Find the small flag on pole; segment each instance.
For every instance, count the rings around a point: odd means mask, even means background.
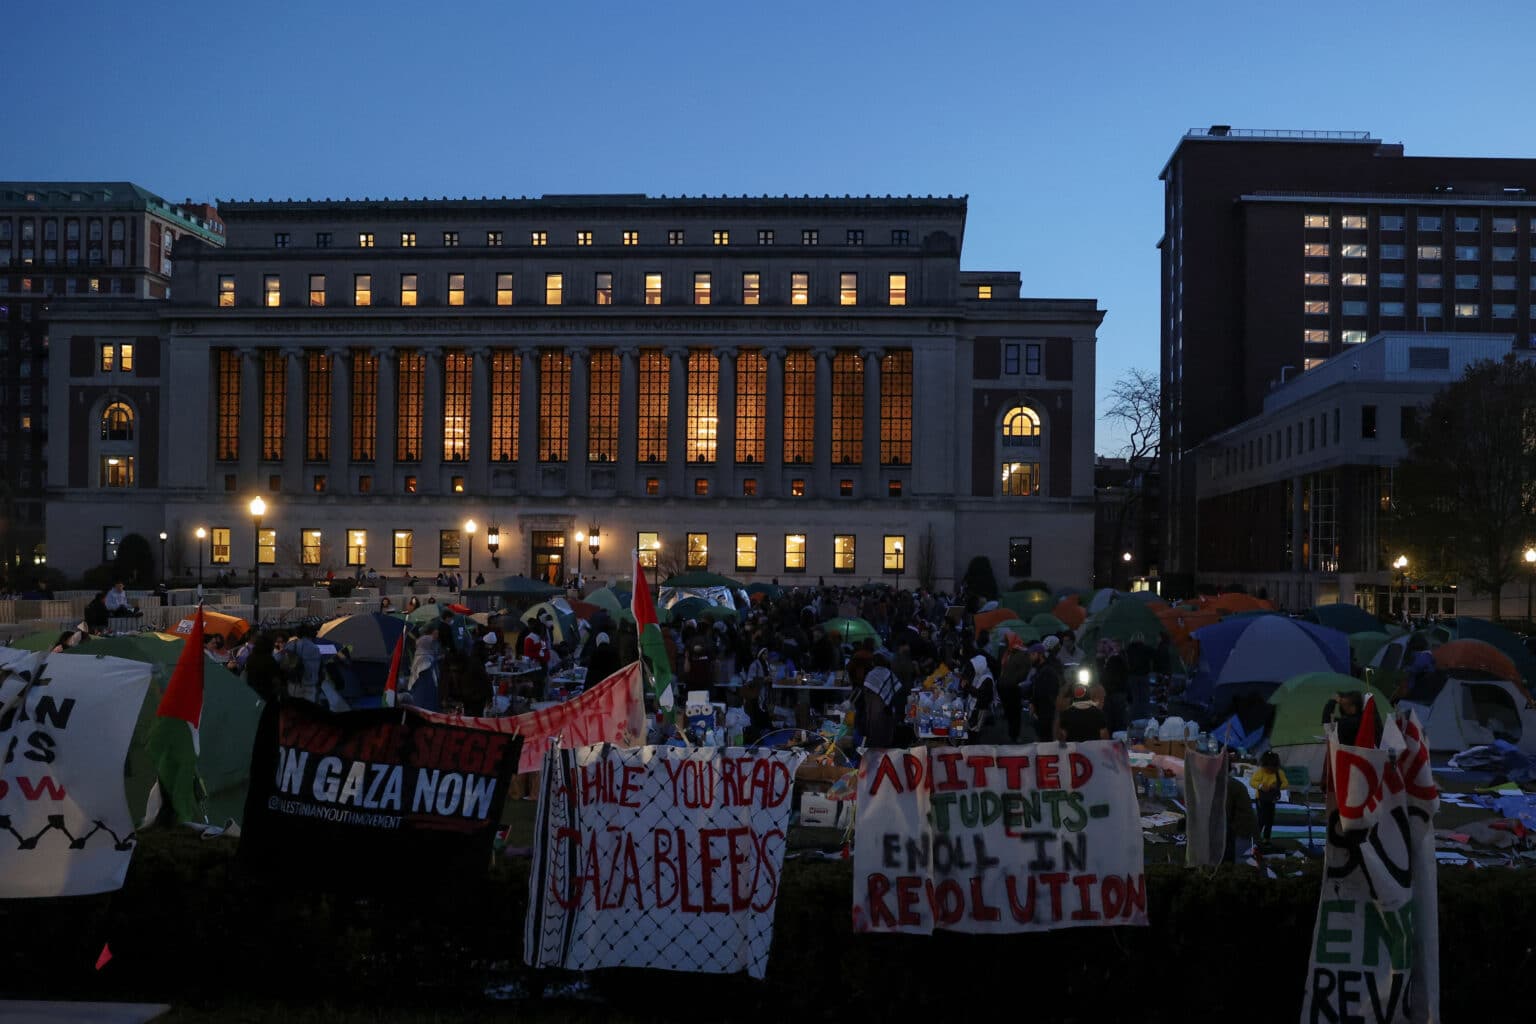
[[[157,708],[156,718],[150,730],[147,746],[154,759],[161,798],[169,803],[174,819],[179,822],[194,820],[198,815],[204,794],[197,776],[200,720],[204,705],[205,674],[204,625],[203,609],[199,607],[194,616],[191,634],[186,638],[169,682]]]
[[[403,630],[398,638],[392,654],[383,695],[383,703],[387,708],[396,706],[398,678],[403,654],[405,635]]]
[[[635,619],[642,666],[651,683],[653,693],[660,708],[670,708],[674,704],[672,664],[659,625],[655,606],[645,575],[639,551],[635,550],[634,557],[631,609]]]

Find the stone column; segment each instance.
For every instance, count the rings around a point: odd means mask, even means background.
[[[262,424],[261,389],[262,358],[260,349],[249,348],[244,350],[241,368],[240,422],[238,455],[239,469],[238,484],[243,489],[265,490],[265,481],[258,481],[263,439]]]
[[[284,422],[285,430],[282,465],[283,491],[287,494],[303,494],[308,490],[304,476],[307,443],[306,388],[307,381],[305,351],[299,348],[288,348],[283,351],[286,377]]]
[[[814,397],[815,431],[814,442],[813,495],[818,498],[826,498],[833,495],[831,442],[832,428],[832,371],[833,349],[819,348],[814,351],[816,362],[815,392]]]
[[[466,484],[468,492],[478,498],[489,494],[488,477],[490,454],[490,348],[478,347],[471,351],[472,364],[469,451],[470,462]]]
[[[568,494],[583,495],[588,494],[588,452],[590,352],[587,348],[571,348],[569,352],[571,363],[570,407],[568,428],[569,454],[566,475],[566,490]]]
[[[784,444],[784,367],[785,349],[776,347],[763,350],[767,365],[764,460],[760,485],[762,495],[775,498],[782,489]]]
[[[539,351],[535,348],[524,348],[521,352],[522,363],[520,375],[519,442],[518,489],[520,494],[528,495],[537,494],[541,440],[538,429],[539,371]]]
[[[344,348],[327,349],[332,374],[330,440],[327,489],[331,493],[350,494],[349,465],[351,437],[351,365],[348,351]]]
[[[423,348],[424,362],[423,389],[423,422],[420,453],[421,459],[418,493],[427,494],[443,493],[441,466],[443,455],[444,413],[443,353],[440,347],[432,346]]]
[[[872,498],[880,496],[881,440],[881,349],[867,348],[859,352],[864,361],[863,400],[863,452],[862,465],[863,473],[862,496]]]
[[[373,348],[372,353],[377,358],[377,392],[376,397],[377,431],[376,435],[373,489],[374,493],[392,495],[396,493],[395,474],[395,453],[397,405],[398,369],[395,350],[390,345]]]
[[[687,460],[687,365],[688,349],[674,346],[664,351],[670,363],[670,382],[668,410],[668,438],[667,495],[681,498],[686,492],[689,466]]]
[[[718,362],[719,384],[717,398],[716,448],[717,486],[722,496],[732,496],[735,476],[736,396],[735,384],[736,362],[736,349],[727,347],[714,349]]]
[[[619,407],[620,416],[618,462],[617,468],[618,492],[621,496],[633,496],[635,492],[637,445],[637,405],[638,377],[637,364],[638,352],[635,347],[626,347],[619,350],[621,369],[621,389]]]

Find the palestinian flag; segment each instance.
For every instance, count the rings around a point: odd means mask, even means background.
[[[402,631],[393,650],[385,685],[383,696],[383,707],[396,707],[398,680],[403,653],[405,637],[404,631]]]
[[[199,605],[193,624],[158,707],[146,745],[156,767],[159,790],[173,821],[182,822],[200,818],[206,791],[197,773],[199,747],[198,732],[204,704],[205,673],[204,624],[203,610]]]
[[[673,676],[670,657],[659,626],[655,607],[640,558],[640,553],[637,549],[634,553],[634,569],[631,599],[631,611],[635,618],[641,662],[659,707],[670,708],[674,703]]]

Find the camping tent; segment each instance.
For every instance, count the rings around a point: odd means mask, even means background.
[[[1268,736],[1269,746],[1279,754],[1283,765],[1304,765],[1314,778],[1321,778],[1326,751],[1321,714],[1336,693],[1359,690],[1376,698],[1378,718],[1390,713],[1393,705],[1386,693],[1345,673],[1315,672],[1297,675],[1285,681],[1267,698],[1275,712]]]
[[[1339,631],[1278,615],[1232,616],[1214,625],[1195,630],[1193,636],[1200,644],[1200,663],[1187,688],[1186,699],[1197,703],[1211,700],[1221,688],[1246,684],[1262,684],[1270,689],[1293,676],[1309,672],[1348,672],[1350,667],[1348,638]]]
[[[1433,690],[1414,694],[1419,700],[1399,702],[1399,708],[1416,710],[1434,751],[1457,751],[1503,739],[1529,754],[1536,754],[1536,713],[1515,684],[1505,680],[1486,678],[1459,678],[1453,675]]]
[[[1335,603],[1315,606],[1304,613],[1308,620],[1349,634],[1381,631],[1382,625],[1377,618],[1354,604]]]

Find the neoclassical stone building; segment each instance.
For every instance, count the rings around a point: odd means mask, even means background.
[[[171,298],[162,304],[60,303],[52,343],[48,528],[52,563],[73,573],[101,561],[125,533],[169,534],[171,569],[271,564],[285,572],[371,566],[388,575],[458,567],[550,577],[580,567],[594,576],[589,533],[598,533],[598,577],[627,574],[630,549],[658,544],[677,561],[748,579],[870,580],[927,573],[949,588],[973,556],[989,556],[997,575],[1087,583],[1092,565],[1095,332],[1103,314],[1094,300],[1021,298],[1018,273],[962,271],[964,198],[666,198],[607,194],[529,199],[222,202],[225,246],[179,245]],[[130,381],[102,372],[101,350],[125,339],[137,343],[138,371]],[[259,494],[268,506],[258,534],[247,504]]]

